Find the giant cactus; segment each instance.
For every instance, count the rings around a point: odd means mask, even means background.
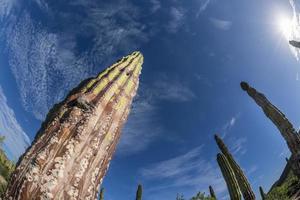
[[[243,196],[245,200],[254,200],[255,198],[254,192],[252,190],[250,184],[247,179],[242,170],[233,157],[224,143],[221,138],[216,135],[215,134],[215,139],[217,144],[221,151],[227,159],[234,172],[238,182],[240,188]]]
[[[84,81],[68,95],[64,101],[57,105],[50,111],[35,140],[19,161],[5,195],[5,199],[33,200],[40,199],[95,199],[98,193],[98,189],[108,168],[109,164],[121,135],[121,129],[127,118],[133,98],[135,95],[138,87],[139,77],[143,60],[143,56],[138,51],[122,59],[95,77]]]
[[[231,200],[242,200],[240,190],[235,174],[227,159],[223,154],[219,153],[218,155],[217,153],[217,161],[218,163],[224,178],[227,185],[227,186]]]
[[[258,106],[260,106],[265,114],[274,124],[278,129],[285,140],[292,154],[291,159],[291,166],[293,170],[293,171],[298,178],[300,178],[300,136],[295,129],[291,123],[282,112],[267,99],[265,95],[259,92],[255,89],[251,87],[245,82],[241,82],[241,88],[245,91],[246,91],[249,96],[256,102]]]

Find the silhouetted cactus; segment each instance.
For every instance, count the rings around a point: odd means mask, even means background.
[[[138,187],[136,194],[136,200],[142,200],[142,185],[139,184]]]
[[[266,198],[266,194],[264,192],[262,187],[260,185],[259,189],[262,200],[265,200]]]
[[[252,190],[250,184],[247,179],[239,165],[236,162],[226,146],[222,140],[219,136],[215,135],[215,139],[217,144],[221,151],[227,159],[230,165],[233,170],[238,182],[240,189],[245,200],[254,200],[255,198],[254,192]]]
[[[210,196],[215,199],[217,199],[214,191],[212,186],[209,186],[209,188]]]
[[[100,200],[104,200],[104,188],[101,188],[100,193]]]
[[[234,172],[225,156],[223,154],[219,153],[218,155],[217,153],[217,161],[218,163],[224,178],[227,185],[227,186],[231,200],[241,200],[241,194],[239,186],[236,178]]]

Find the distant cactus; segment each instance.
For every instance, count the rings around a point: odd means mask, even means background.
[[[230,165],[233,170],[238,182],[240,188],[243,196],[245,200],[255,200],[255,197],[254,193],[251,188],[250,184],[247,179],[239,165],[236,162],[226,146],[222,140],[218,135],[215,135],[215,140],[221,151],[227,159]]]
[[[212,186],[209,186],[209,188],[210,196],[216,200],[217,199],[214,191]]]
[[[236,178],[234,172],[225,156],[223,154],[219,153],[218,155],[217,153],[217,161],[218,163],[224,178],[227,185],[227,186],[231,200],[242,200],[241,195],[238,183]]]
[[[136,200],[142,200],[142,185],[139,184],[138,187],[136,194]]]
[[[104,188],[101,188],[100,193],[100,200],[104,200]]]
[[[177,192],[177,195],[176,200],[185,200],[183,195],[182,194],[178,194]]]
[[[259,189],[262,200],[266,200],[266,194],[264,192],[262,187],[260,185]]]

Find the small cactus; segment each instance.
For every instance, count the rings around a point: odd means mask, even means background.
[[[136,200],[142,200],[142,185],[140,184],[139,183],[138,188],[136,194]]]
[[[225,156],[223,154],[219,153],[218,155],[217,153],[217,161],[218,163],[224,178],[227,185],[227,186],[231,200],[242,200],[241,195],[238,183],[235,176],[234,172]]]
[[[104,188],[101,188],[100,193],[100,200],[104,200]]]
[[[209,188],[210,196],[216,200],[217,199],[214,191],[212,186],[209,186]]]
[[[262,200],[266,200],[266,194],[264,192],[262,187],[260,185],[259,189]]]

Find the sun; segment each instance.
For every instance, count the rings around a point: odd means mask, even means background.
[[[292,35],[293,27],[293,23],[292,19],[289,18],[285,16],[280,16],[278,22],[279,28],[282,33],[286,39],[290,39]]]

